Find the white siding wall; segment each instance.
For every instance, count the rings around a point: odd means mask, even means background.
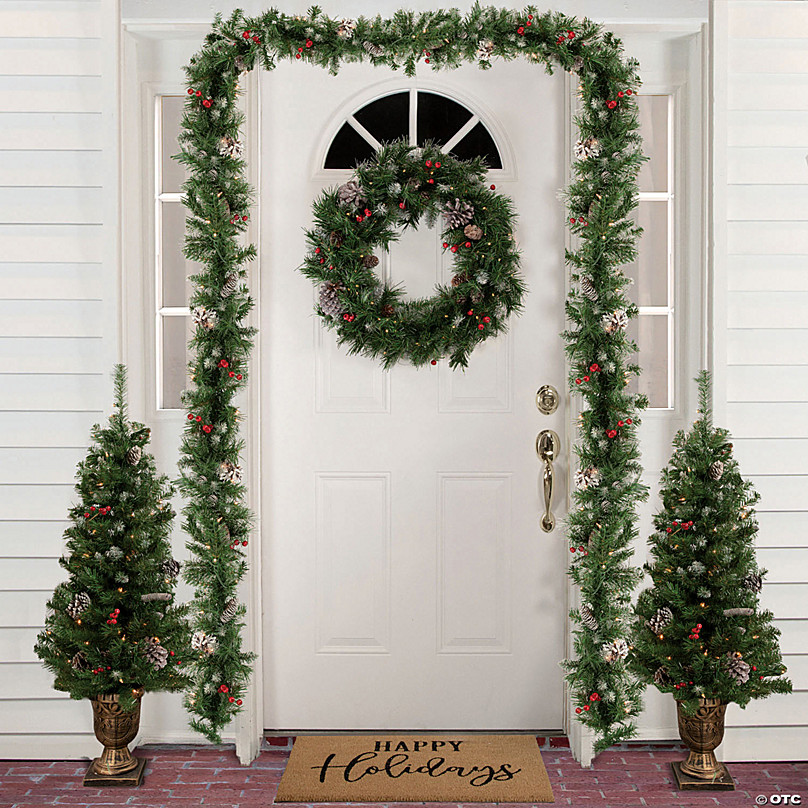
[[[67,509],[72,500],[75,463],[84,455],[90,426],[102,418],[110,399],[109,371],[119,352],[117,277],[117,37],[119,10],[116,0],[31,0],[25,3],[0,0],[0,757],[66,757],[97,753],[89,706],[51,689],[52,680],[33,654],[33,643],[44,618],[45,601],[63,573],[58,564]]]
[[[734,0],[716,7],[715,162],[715,349],[717,414],[733,433],[736,452],[744,474],[751,478],[760,492],[758,562],[769,570],[762,596],[763,604],[773,610],[782,635],[781,644],[796,692],[754,703],[743,711],[731,706],[726,717],[729,728],[724,745],[724,759],[808,759],[808,417],[808,135],[808,3]]]

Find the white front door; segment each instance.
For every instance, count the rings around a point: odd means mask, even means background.
[[[262,78],[261,280],[262,442],[262,553],[263,559],[265,726],[276,730],[341,729],[559,729],[562,725],[562,672],[566,608],[565,549],[560,523],[553,533],[542,533],[536,434],[543,429],[555,429],[565,447],[563,328],[564,294],[564,209],[555,196],[564,181],[563,80],[521,60],[483,72],[472,66],[434,76],[428,69],[413,81],[367,65],[347,65],[336,78],[308,65],[284,63]],[[355,112],[370,132],[394,134],[397,118],[413,140],[427,132],[447,138],[454,124],[473,133],[458,149],[484,144],[486,129],[494,139],[503,167],[489,174],[499,191],[513,198],[520,218],[516,234],[529,291],[524,315],[513,319],[509,335],[487,341],[473,353],[467,372],[452,371],[445,362],[417,370],[403,365],[385,373],[375,361],[346,354],[313,314],[315,290],[297,270],[305,251],[303,230],[311,225],[311,203],[322,188],[343,182],[350,172],[324,169],[326,155],[343,123]],[[414,295],[428,294],[437,280],[451,278],[451,260],[442,256],[437,231],[423,230],[405,235],[378,268]],[[536,389],[550,383],[562,392],[562,406],[552,416],[541,415],[535,405]],[[555,464],[554,513],[563,518],[568,457]],[[331,155],[363,150],[346,130]],[[395,105],[367,108],[374,99],[401,93]],[[451,98],[466,114],[440,98]]]

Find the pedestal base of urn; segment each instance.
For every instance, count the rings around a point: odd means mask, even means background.
[[[135,768],[121,774],[98,774],[95,769],[96,764],[101,758],[96,758],[91,763],[86,773],[82,784],[87,787],[106,787],[110,786],[123,787],[137,787],[141,785],[146,762],[146,758],[135,758],[138,762]]]
[[[676,761],[671,763],[675,785],[678,790],[713,790],[730,791],[735,790],[735,783],[724,763],[718,763],[712,780],[696,777],[682,770],[683,761]]]

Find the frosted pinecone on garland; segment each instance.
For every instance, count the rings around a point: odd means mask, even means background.
[[[586,276],[582,276],[580,282],[581,294],[593,303],[598,300],[598,293],[591,279]]]
[[[746,589],[756,594],[761,592],[762,589],[763,579],[761,575],[756,573],[751,573],[744,577],[741,585]]]
[[[216,322],[216,313],[203,306],[197,306],[192,311],[192,316],[195,324],[209,330],[215,326]]]
[[[74,619],[78,619],[83,612],[90,606],[91,599],[88,593],[84,592],[80,592],[75,594],[66,608],[66,611],[69,616]]]
[[[372,57],[380,57],[384,55],[385,51],[384,47],[380,45],[373,43],[369,41],[365,41],[362,45],[363,49]]]
[[[226,461],[220,464],[218,475],[220,480],[224,482],[229,482],[235,484],[242,482],[242,469],[240,465],[234,464]]]
[[[223,136],[219,142],[219,151],[220,155],[236,158],[240,158],[243,154],[243,145],[241,141],[230,136]]]
[[[494,50],[494,44],[491,40],[485,39],[487,40],[480,40],[477,47],[476,56],[480,61],[490,61]]]
[[[744,684],[749,681],[751,666],[742,659],[742,655],[738,652],[728,652],[726,656],[725,666],[728,674],[738,684]]]
[[[236,616],[238,608],[238,602],[234,597],[226,602],[220,618],[221,623],[224,624],[232,620]]]
[[[442,214],[446,225],[447,229],[457,229],[462,228],[471,223],[474,213],[474,207],[468,202],[455,198],[454,203],[446,203]]]
[[[591,630],[595,632],[598,628],[598,623],[591,608],[588,604],[584,603],[580,607],[579,612],[582,624]]]
[[[339,293],[344,288],[338,284],[328,282],[321,285],[319,291],[319,305],[324,314],[338,320],[346,310],[339,300]]]
[[[468,224],[464,229],[464,235],[469,239],[474,241],[478,241],[482,238],[484,234],[482,228],[475,224]]]
[[[710,464],[708,471],[708,475],[712,481],[716,481],[720,479],[723,474],[724,470],[724,464],[721,460],[717,460]]]
[[[155,638],[147,638],[144,642],[142,652],[146,660],[153,665],[155,670],[159,670],[165,667],[167,663],[169,654],[167,649],[163,646]]]
[[[613,334],[620,330],[625,330],[629,321],[626,312],[622,310],[616,310],[603,316],[602,321],[604,330],[609,334]]]
[[[196,630],[191,637],[191,645],[192,649],[202,651],[208,654],[212,653],[216,650],[217,641],[216,637],[212,636],[201,630]]]
[[[338,36],[344,39],[352,39],[357,25],[355,20],[347,18],[343,18],[338,24],[337,31]]]
[[[597,469],[593,467],[589,467],[589,468],[577,470],[575,474],[575,483],[577,488],[582,489],[586,489],[597,484],[599,480],[599,473]]]
[[[89,664],[83,651],[78,651],[73,657],[71,661],[71,667],[75,670],[81,671],[89,669]]]
[[[599,141],[594,137],[590,136],[584,139],[579,139],[574,146],[574,154],[577,159],[586,159],[598,156],[600,152],[600,146]]]
[[[133,446],[127,451],[125,456],[126,462],[130,465],[134,466],[138,464],[142,457],[142,450],[140,446]]]
[[[619,638],[611,642],[604,643],[601,647],[601,652],[603,657],[606,662],[613,663],[619,660],[624,660],[628,656],[629,648],[627,640]]]
[[[238,289],[239,277],[238,273],[234,272],[229,274],[228,274],[221,289],[221,297],[225,298],[233,294]]]
[[[654,615],[646,621],[646,626],[652,631],[657,634],[670,624],[673,619],[673,614],[669,607],[665,606],[658,609]]]
[[[173,558],[165,561],[161,564],[161,572],[165,578],[176,578],[179,574],[181,566],[179,562]]]
[[[360,206],[364,203],[363,190],[359,183],[354,180],[350,180],[338,188],[337,194],[339,202],[344,205],[349,205]]]
[[[658,686],[668,686],[672,684],[673,680],[666,667],[661,666],[656,669],[653,675],[654,684]]]

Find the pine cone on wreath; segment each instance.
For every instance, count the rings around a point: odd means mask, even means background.
[[[612,334],[620,330],[625,330],[628,324],[628,317],[624,310],[617,310],[603,316],[602,321],[603,327],[607,334]]]
[[[173,558],[163,562],[161,565],[161,572],[164,577],[169,578],[176,578],[179,574],[181,566],[179,562]]]
[[[466,275],[462,273],[458,273],[452,277],[451,284],[452,288],[458,288],[461,284],[465,283],[469,280]]]
[[[762,589],[763,579],[761,575],[756,573],[751,573],[744,577],[741,585],[746,589],[756,594],[761,592]]]
[[[126,461],[129,465],[136,466],[140,462],[142,455],[142,448],[139,446],[132,446],[126,453],[125,457]]]
[[[212,654],[216,650],[217,641],[216,637],[198,629],[191,637],[191,649],[202,651],[208,654]]]
[[[579,612],[582,624],[593,631],[597,631],[599,626],[597,621],[591,608],[588,604],[584,603],[580,607]]]
[[[477,304],[481,302],[484,298],[484,294],[482,290],[476,289],[471,292],[470,298],[472,303]]]
[[[653,674],[653,683],[659,686],[670,686],[673,682],[672,676],[670,676],[666,667],[660,665]]]
[[[343,245],[344,241],[342,234],[334,231],[329,234],[329,243],[332,247],[339,248]]]
[[[221,297],[225,298],[233,294],[238,289],[239,277],[237,273],[233,272],[233,273],[228,274],[221,289]]]
[[[751,668],[749,664],[742,659],[742,655],[738,652],[728,652],[726,656],[725,665],[727,672],[730,676],[738,684],[744,684],[749,681]]]
[[[494,50],[494,43],[490,40],[480,40],[477,47],[476,54],[477,59],[481,61],[488,61],[490,60]]]
[[[81,671],[89,669],[89,664],[83,651],[78,651],[73,657],[71,661],[71,667],[75,670]]]
[[[582,276],[580,283],[581,293],[589,300],[594,303],[598,298],[598,293],[591,279],[586,276]]]
[[[653,633],[658,634],[673,621],[673,614],[669,607],[665,606],[658,609],[654,615],[646,621],[646,625]]]
[[[453,203],[446,203],[443,211],[443,215],[447,229],[458,229],[463,227],[471,222],[474,214],[474,206],[467,202],[456,198]]]
[[[354,180],[350,181],[340,186],[337,192],[339,202],[344,205],[349,205],[360,206],[364,204],[363,191],[359,183]]]
[[[601,653],[605,661],[609,663],[613,663],[619,660],[623,660],[627,658],[629,651],[628,643],[625,639],[619,638],[611,642],[604,643],[601,647]]]
[[[382,314],[387,317],[393,316],[395,314],[395,310],[394,306],[390,304],[386,304],[382,309]]]
[[[159,670],[165,667],[167,663],[169,654],[166,648],[153,638],[148,638],[144,643],[142,652],[146,660],[153,665],[155,670]]]
[[[224,624],[232,620],[236,616],[238,608],[238,601],[234,598],[228,600],[225,604],[223,611],[220,617],[220,622]]]
[[[344,288],[337,284],[328,282],[320,285],[319,296],[319,304],[322,311],[327,316],[337,319],[343,314],[345,310],[339,299],[339,293]]]
[[[74,595],[70,603],[66,608],[66,612],[72,619],[78,619],[83,612],[91,605],[91,599],[88,593],[84,592],[79,592]]]
[[[708,475],[712,481],[718,481],[723,474],[724,470],[724,464],[721,460],[717,460],[710,464],[708,471]]]
[[[364,41],[362,46],[365,51],[372,57],[380,57],[384,55],[385,51],[384,47],[380,45],[368,41]]]
[[[379,258],[374,255],[367,255],[362,258],[362,263],[365,268],[375,268],[379,263]]]
[[[483,236],[483,230],[478,225],[474,224],[468,224],[464,229],[464,234],[467,238],[471,240],[476,241],[480,240]]]

